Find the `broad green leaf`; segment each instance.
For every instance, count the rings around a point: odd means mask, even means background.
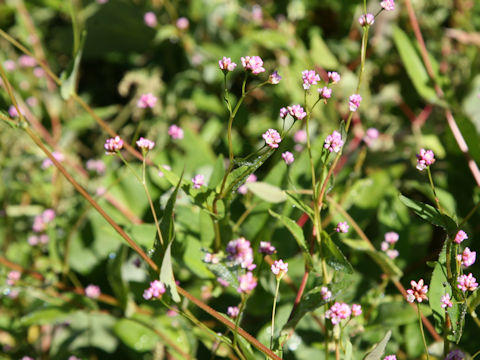
[[[183,172],[176,184],[176,186],[169,199],[166,205],[163,216],[160,223],[160,230],[164,238],[163,240],[168,244],[173,241],[174,235],[174,222],[173,215],[176,201],[179,188],[182,183],[183,177]]]
[[[347,338],[345,346],[345,355],[344,360],[352,360],[353,358],[353,347],[351,342]]]
[[[201,243],[193,236],[186,236],[184,242],[186,245],[183,255],[183,260],[188,267],[197,278],[210,278],[212,277],[206,266],[206,263],[202,261],[204,254]]]
[[[157,335],[154,331],[140,323],[136,321],[129,319],[121,319],[113,326],[113,332],[124,344],[138,352],[150,351],[154,349],[159,340]]]
[[[129,293],[128,283],[125,282],[122,276],[122,265],[125,263],[128,252],[128,247],[125,245],[121,245],[118,251],[110,255],[107,265],[107,276],[109,283],[112,288],[116,298],[119,302],[122,309],[125,309],[127,304],[128,298],[128,291]]]
[[[72,310],[67,307],[49,307],[43,309],[32,312],[24,316],[20,319],[20,323],[24,326],[37,325],[54,324],[59,323],[65,320],[72,311]]]
[[[246,183],[247,189],[263,200],[272,203],[277,203],[284,202],[287,198],[285,192],[276,186],[263,182],[250,182]]]
[[[457,230],[457,225],[454,220],[446,215],[440,213],[437,209],[432,206],[406,197],[400,194],[400,199],[403,203],[405,205],[415,212],[418,216],[434,225],[444,228],[449,234],[453,233]]]
[[[315,27],[312,27],[309,34],[310,36],[310,55],[314,62],[324,68],[329,69],[338,69],[339,65],[338,61],[334,55],[329,49],[327,45],[322,38],[319,31],[319,28]]]
[[[321,243],[323,254],[325,258],[328,265],[334,269],[338,271],[345,271],[350,274],[353,273],[353,268],[349,261],[347,260],[345,256],[341,251],[334,243],[326,232],[322,230],[321,237]]]
[[[294,206],[298,207],[299,209],[303,211],[313,220],[314,216],[314,213],[312,208],[300,199],[297,195],[292,193],[288,191],[284,191],[287,196],[288,200],[294,204]]]
[[[211,174],[208,185],[209,188],[214,189],[220,184],[222,180],[225,173],[224,159],[223,156],[219,155],[215,163],[212,174]]]
[[[205,263],[206,266],[216,277],[228,282],[230,286],[231,286],[236,289],[239,285],[237,277],[230,271],[228,267],[227,267],[221,263],[214,264],[212,263]]]
[[[394,27],[393,35],[393,39],[408,75],[419,95],[423,97],[427,102],[438,103],[439,101],[433,88],[427,72],[424,65],[415,48],[404,31],[397,27]]]
[[[130,227],[129,232],[131,236],[135,241],[138,244],[148,249],[153,248],[156,235],[156,226],[153,224],[135,224]]]
[[[370,251],[371,249],[370,245],[365,241],[364,240],[350,239],[342,239],[341,241],[345,244],[351,248],[355,250],[362,251]]]
[[[393,260],[388,257],[385,253],[378,251],[371,250],[366,253],[381,267],[383,272],[394,278],[400,278],[403,274],[402,270],[396,266]]]
[[[60,88],[60,92],[61,96],[64,100],[68,100],[72,95],[75,91],[78,76],[78,72],[82,55],[83,50],[83,46],[86,38],[86,32],[82,32],[82,38],[81,43],[77,52],[74,59],[73,64],[70,65],[70,69],[65,72],[61,74],[61,80],[62,80]]]
[[[206,211],[200,210],[199,213],[199,228],[200,238],[202,246],[206,247],[206,248],[210,247],[215,237],[212,220],[211,216]]]
[[[385,351],[385,348],[391,336],[391,330],[389,330],[384,337],[379,343],[375,345],[373,349],[367,353],[363,359],[366,360],[381,360],[383,355]]]
[[[175,280],[173,274],[172,262],[171,253],[171,248],[172,242],[170,242],[166,248],[161,267],[160,276],[160,281],[164,283],[166,287],[170,292],[172,299],[176,302],[180,302],[180,297],[177,292]]]

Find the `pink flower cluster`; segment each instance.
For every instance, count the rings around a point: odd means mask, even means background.
[[[10,271],[7,275],[7,279],[6,281],[7,285],[12,286],[14,286],[16,283],[21,277],[21,273],[18,271],[12,270],[14,271]]]
[[[53,150],[52,155],[58,162],[63,162],[65,158],[63,154],[60,152],[54,151]],[[43,160],[41,167],[42,169],[46,169],[52,166],[53,166],[53,161],[49,158],[47,158]]]
[[[282,78],[278,73],[279,72],[275,71],[269,76],[268,83],[269,83],[273,85],[279,84]]]
[[[122,139],[118,136],[115,136],[117,137],[107,139],[105,144],[104,147],[106,151],[106,155],[114,155],[123,148],[124,143]]]
[[[305,111],[299,104],[295,105],[284,107],[280,109],[280,116],[283,120],[287,115],[291,115],[295,120],[301,120],[307,116],[305,115],[307,115]]]
[[[380,5],[383,9],[387,11],[391,11],[395,10],[395,1],[393,0],[383,0],[385,1],[381,1]]]
[[[398,257],[399,253],[396,249],[392,248],[394,247],[396,242],[398,241],[399,237],[398,233],[394,232],[386,232],[384,236],[384,240],[381,244],[381,250],[385,252],[392,260]]]
[[[184,135],[184,132],[182,128],[176,125],[171,125],[168,130],[168,133],[171,138],[175,140],[178,140],[183,139]]]
[[[468,239],[468,235],[462,230],[459,230],[456,235],[454,241],[455,243],[459,244],[463,242],[464,240]]]
[[[443,295],[440,300],[442,304],[441,305],[442,308],[452,307],[453,305],[452,300],[451,302],[450,294],[447,293]]]
[[[278,280],[282,278],[288,271],[288,263],[284,263],[283,260],[279,259],[281,260],[276,260],[271,266],[271,270]]]
[[[287,151],[287,152],[282,153],[282,157],[286,164],[287,165],[291,165],[294,161],[295,160],[294,155],[290,152]]]
[[[200,187],[204,185],[204,175],[198,174],[200,175],[196,175],[193,179],[192,177],[193,188],[196,189],[202,188]]]
[[[369,128],[365,133],[363,140],[368,147],[371,147],[375,141],[379,136],[379,131],[375,128]]]
[[[158,22],[155,13],[150,11],[144,14],[144,21],[145,25],[152,28],[156,27]]]
[[[241,61],[244,68],[252,72],[252,74],[257,75],[260,73],[266,71],[263,67],[263,61],[259,56],[255,56],[249,57],[251,56],[247,56],[245,57],[241,57]]]
[[[332,85],[337,83],[341,80],[341,76],[336,72],[335,71],[331,72],[328,72],[327,75]]]
[[[328,135],[326,139],[324,144],[324,148],[326,149],[330,152],[339,152],[341,148],[344,144],[340,133],[336,131],[335,131],[330,135]]]
[[[434,154],[432,150],[426,150],[422,148],[419,153],[419,154],[416,155],[417,159],[417,163],[416,168],[421,171],[422,171],[434,163],[435,163],[435,159]]]
[[[387,356],[382,360],[397,360],[396,355],[389,355]]]
[[[226,251],[229,255],[228,257],[235,265],[239,265],[243,268],[249,270],[253,270],[257,266],[253,262],[253,251],[251,247],[250,242],[243,237],[236,239],[231,241],[227,244]]]
[[[140,137],[140,139],[136,141],[137,146],[143,151],[145,151],[145,152],[153,149],[155,145],[155,142],[152,141],[144,138],[142,137]]]
[[[374,24],[375,18],[373,14],[369,13],[359,16],[361,17],[358,19],[359,23],[362,27],[366,26],[370,26]]]
[[[157,298],[157,299],[161,298],[161,297],[166,291],[164,284],[158,280],[154,280],[154,281],[150,283],[150,287],[146,289],[145,290],[143,294],[144,299],[148,300]]]
[[[349,229],[349,226],[347,222],[339,222],[336,227],[335,230],[336,232],[341,233],[347,233]]]
[[[268,129],[262,136],[268,146],[273,149],[278,148],[279,144],[282,140],[280,134],[274,129]]]
[[[314,71],[316,70],[305,70],[302,72],[303,88],[306,90],[310,89],[311,85],[316,85],[320,79],[319,75]]]
[[[428,285],[424,285],[424,279],[419,279],[418,283],[412,280],[411,283],[412,288],[407,290],[407,295],[406,297],[407,301],[413,303],[416,299],[416,301],[421,303],[424,300],[428,300],[427,294],[428,290]]]
[[[137,102],[137,107],[145,109],[146,108],[152,108],[156,105],[157,101],[157,99],[154,95],[150,93],[145,93],[147,94],[142,94]]]
[[[239,308],[237,306],[231,307],[233,306],[229,306],[227,309],[227,313],[230,317],[234,319],[238,317],[239,313]]]
[[[100,175],[104,174],[106,170],[106,166],[104,162],[102,160],[98,160],[90,159],[86,162],[86,168],[87,170],[95,172]]]
[[[12,104],[9,108],[8,112],[11,117],[14,118],[18,117],[19,115],[19,114],[16,107],[13,105]],[[25,116],[25,110],[20,107],[18,107],[22,115]]]
[[[335,325],[339,323],[343,320],[348,319],[351,315],[358,316],[362,314],[361,306],[357,304],[352,305],[352,309],[351,307],[345,303],[341,302],[336,302],[330,309],[326,311],[325,316],[326,318],[331,320],[332,324]]]
[[[467,267],[468,267],[474,264],[476,260],[476,253],[475,251],[471,251],[467,246],[462,253],[457,255],[457,259],[461,264],[462,266]]]
[[[324,301],[328,301],[332,298],[332,294],[330,290],[327,288],[328,287],[322,286],[320,292]]]
[[[206,263],[217,264],[220,262],[220,258],[219,258],[218,254],[212,253],[206,253],[203,260]]]
[[[473,277],[472,273],[469,273],[468,276],[464,274],[458,277],[457,280],[457,287],[464,292],[467,291],[473,291],[478,288],[478,284],[475,277]]]
[[[257,279],[253,276],[252,272],[247,272],[247,273],[238,277],[239,283],[239,287],[237,288],[237,292],[242,293],[248,293],[252,291],[257,285]]]
[[[332,93],[332,89],[325,86],[325,87],[317,89],[319,96],[325,100],[325,104],[327,99],[331,98]]]
[[[32,226],[32,230],[37,233],[45,231],[47,228],[48,223],[52,222],[55,219],[56,215],[55,211],[52,209],[47,209],[43,211],[41,215],[39,215],[35,216],[33,225]]]
[[[241,194],[244,195],[248,192],[248,189],[246,185],[244,184],[240,186],[237,191]],[[257,179],[256,175],[252,174],[251,174],[247,177],[246,182],[256,182],[257,180]]]
[[[219,61],[219,68],[225,72],[232,71],[236,68],[237,64],[233,62],[232,62],[231,58],[224,57],[220,60]]]
[[[100,296],[101,292],[100,287],[92,284],[91,284],[87,286],[84,291],[86,296],[93,299],[97,299]]]
[[[362,99],[361,95],[357,94],[354,94],[349,97],[349,108],[351,112],[355,112],[358,108],[359,107],[362,100]]]
[[[32,246],[35,246],[41,244],[47,244],[49,241],[49,236],[45,234],[40,234],[42,235],[30,235],[27,240],[28,244]]]
[[[266,255],[270,255],[276,253],[276,248],[269,242],[261,241],[260,244],[258,252]]]

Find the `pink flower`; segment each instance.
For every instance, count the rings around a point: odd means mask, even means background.
[[[38,239],[41,244],[47,244],[49,240],[49,239],[48,235],[44,234],[41,234]]]
[[[239,314],[239,308],[236,306],[232,307],[230,305],[227,309],[227,313],[231,318],[235,319]]]
[[[38,245],[39,241],[39,237],[35,235],[32,235],[28,237],[27,241],[29,245],[34,246]]]
[[[422,148],[419,153],[419,154],[416,155],[417,159],[417,163],[416,168],[421,171],[425,169],[429,166],[436,162],[435,161],[434,154],[432,150],[426,150]]]
[[[18,60],[18,63],[20,67],[33,67],[37,64],[36,60],[32,57],[28,55],[21,55]]]
[[[166,170],[171,171],[171,167],[169,165],[165,164],[164,164],[160,166]],[[159,170],[158,175],[159,177],[163,177],[164,175],[163,171],[161,170]]]
[[[428,285],[424,285],[424,279],[419,279],[418,283],[412,280],[411,283],[412,288],[408,290],[407,291],[407,301],[412,303],[416,300],[417,302],[421,302],[424,300],[428,300],[427,294],[428,290]]]
[[[259,56],[255,56],[249,57],[251,56],[247,56],[245,57],[241,57],[241,61],[243,66],[245,70],[249,70],[253,73],[251,74],[257,75],[260,73],[266,71],[263,67],[263,61]]]
[[[386,250],[386,255],[393,260],[399,256],[399,254],[398,250],[394,249],[390,249]]]
[[[229,254],[228,259],[234,262],[235,265],[239,265],[243,268],[248,270],[252,270],[257,266],[252,262],[254,261],[253,252],[251,247],[250,242],[243,237],[236,239],[231,241],[227,244],[226,251]]]
[[[303,87],[306,91],[307,90],[309,89],[311,85],[316,85],[319,80],[320,82],[320,78],[318,74],[316,74],[315,70],[304,70],[302,73]]]
[[[457,349],[450,351],[444,360],[461,360],[465,359],[465,355],[461,350]]]
[[[335,303],[325,314],[326,319],[331,319],[332,324],[334,325],[338,324],[341,320],[349,318],[351,314],[351,310],[349,306],[345,303],[341,302],[335,302]]]
[[[339,152],[344,143],[339,132],[335,131],[330,135],[328,135],[326,139],[324,144],[324,148],[331,152]]]
[[[6,281],[7,285],[12,286],[14,286],[16,283],[21,277],[21,273],[18,271],[12,270],[14,271],[10,271],[7,275],[7,279]]]
[[[458,283],[457,286],[460,290],[464,291],[473,291],[478,287],[478,283],[476,281],[475,277],[473,277],[472,273],[469,273],[468,276],[464,274],[458,277],[457,280]]]
[[[332,294],[327,287],[323,286],[322,285],[320,292],[324,301],[329,301],[331,299],[332,295]]]
[[[229,282],[219,277],[218,276],[217,280],[221,286],[226,287],[230,286],[229,285]]]
[[[279,72],[275,71],[269,76],[268,82],[271,84],[279,84],[282,78],[278,73]]]
[[[34,76],[38,78],[42,78],[45,74],[45,70],[44,72],[43,68],[39,67],[35,67],[33,71]]]
[[[26,102],[28,106],[32,107],[36,107],[38,104],[38,99],[33,96],[28,97],[25,101]]]
[[[268,146],[273,149],[278,148],[279,144],[282,140],[279,133],[274,129],[268,129],[262,136]]]
[[[442,308],[452,307],[453,305],[452,301],[451,300],[450,296],[447,292],[446,294],[442,296],[440,300],[442,304],[441,305]]]
[[[381,244],[381,250],[385,252],[389,249],[390,245],[390,244],[385,241],[384,240]]]
[[[361,305],[357,304],[353,304],[351,308],[351,309],[353,316],[360,316],[362,314],[362,310]]]
[[[280,116],[282,119],[286,118],[286,117],[289,113],[288,109],[286,107],[282,107],[280,110]]]
[[[462,230],[459,230],[456,235],[454,241],[455,243],[459,244],[465,240],[466,239],[468,239],[468,235]]]
[[[399,234],[395,232],[386,232],[384,236],[386,242],[390,244],[395,244],[399,239]]]
[[[172,139],[176,140],[179,139],[183,139],[184,135],[183,129],[176,125],[171,125],[168,130],[168,133]]]
[[[348,226],[347,222],[339,222],[337,225],[337,227],[335,229],[336,232],[341,233],[347,233],[349,229],[349,224]]]
[[[381,1],[380,5],[384,10],[389,11],[393,11],[395,8],[395,4],[394,0],[383,0],[385,1]]]
[[[86,162],[86,166],[87,170],[96,172],[96,173],[100,175],[105,173],[106,167],[105,163],[101,160],[98,160],[90,159]]]
[[[252,291],[257,285],[257,279],[253,276],[252,272],[247,272],[246,274],[239,276],[238,281],[239,279],[239,287],[237,288],[237,292],[242,293],[248,293]]]
[[[156,105],[157,101],[157,99],[154,95],[150,93],[145,93],[147,94],[142,94],[137,102],[137,107],[142,108],[152,108]]]
[[[244,195],[248,192],[248,189],[246,185],[244,184],[240,186],[237,191],[241,194]],[[247,177],[246,181],[247,183],[250,182],[255,182],[257,181],[257,177],[253,174],[251,174]]]
[[[293,155],[292,153],[287,151],[287,152],[282,153],[282,157],[286,164],[287,165],[291,165],[294,161],[295,160]]]
[[[232,71],[236,68],[237,64],[231,61],[231,58],[224,57],[220,60],[219,61],[219,65],[220,69],[226,72],[227,71]]]
[[[360,16],[358,20],[359,24],[363,27],[366,26],[370,26],[374,24],[375,18],[373,14],[369,13],[368,13]]]
[[[150,287],[145,290],[143,294],[143,297],[147,300],[149,300],[153,298],[160,298],[166,291],[164,284],[158,280],[154,280],[154,281],[150,283]]]
[[[371,147],[376,139],[377,139],[379,135],[379,131],[375,128],[368,128],[366,132],[364,137],[363,140],[368,147]]]
[[[5,61],[4,61],[3,65],[6,71],[12,71],[16,69],[16,65],[15,61],[9,59]]]
[[[86,296],[93,299],[97,299],[100,296],[101,292],[99,286],[93,285],[91,284],[87,286],[84,291]]]
[[[328,77],[331,82],[332,85],[337,83],[341,80],[341,76],[336,72],[328,72]]]
[[[462,254],[458,254],[457,257],[457,258],[461,263],[463,266],[468,267],[474,264],[476,260],[476,252],[474,251],[472,252],[467,246],[463,252]]]
[[[19,114],[16,107],[13,105],[12,104],[9,108],[8,112],[9,114],[12,118],[19,117]],[[22,115],[25,116],[25,112],[24,111],[20,106],[19,109]]]
[[[317,90],[319,94],[320,97],[326,100],[327,99],[331,98],[332,93],[332,89],[325,86],[326,87],[320,88]]]
[[[108,2],[108,0],[97,0],[97,3],[102,4],[104,4]]]
[[[203,260],[206,263],[218,264],[220,261],[220,259],[218,255],[213,253],[206,253]]]
[[[281,260],[276,260],[271,266],[271,270],[273,274],[275,274],[277,279],[281,279],[288,271],[288,263],[284,263],[283,260],[279,259]]]
[[[189,25],[189,20],[185,17],[181,17],[177,19],[176,23],[176,27],[180,30],[184,30],[188,29]]]
[[[198,175],[197,175],[193,178],[192,179],[193,187],[194,189],[198,189],[202,186],[204,185],[204,176],[200,174]]]
[[[157,18],[154,12],[148,12],[144,14],[144,22],[146,26],[153,28],[157,26]]]
[[[104,147],[106,151],[106,155],[112,155],[116,154],[116,152],[122,149],[124,144],[123,140],[118,136],[114,137],[116,138],[111,138],[107,139],[105,144]]]
[[[54,210],[52,209],[48,209],[44,210],[41,216],[42,216],[42,220],[46,223],[48,223],[54,220],[56,216],[56,214]]]
[[[260,244],[258,252],[263,254],[268,255],[274,254],[276,252],[276,248],[269,242],[261,241]]]
[[[358,94],[354,94],[349,97],[349,108],[351,112],[355,112],[358,108],[359,107],[362,100],[362,97]]]
[[[307,141],[307,133],[306,131],[302,129],[303,130],[299,130],[294,134],[293,139],[296,143],[303,144],[305,144]]]
[[[300,105],[294,105],[290,106],[287,106],[287,109],[290,115],[296,119],[298,120],[302,120],[307,114],[304,110]]]
[[[51,159],[50,158],[46,158],[42,163],[41,167],[42,169],[46,169],[54,165]],[[64,160],[65,158],[63,154],[59,152],[55,151],[53,151],[52,154],[55,159],[59,162],[65,161]]]
[[[143,137],[139,137],[141,138],[137,141],[136,142],[137,146],[143,151],[148,151],[153,149],[155,145],[155,142],[152,141],[144,138]]]
[[[387,356],[382,360],[397,360],[396,355],[389,355]]]
[[[46,230],[46,225],[41,215],[34,217],[34,222],[32,226],[32,230],[35,232],[41,232],[45,230]]]

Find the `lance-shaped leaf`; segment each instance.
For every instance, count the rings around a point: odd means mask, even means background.
[[[82,37],[79,48],[75,55],[74,62],[70,64],[69,69],[61,74],[61,81],[62,79],[60,90],[61,97],[65,100],[69,99],[75,91],[78,76],[78,72],[82,55],[82,52],[86,37],[86,33],[85,30],[82,34]]]
[[[118,252],[113,254],[115,256],[110,256],[107,265],[107,276],[109,283],[112,288],[115,295],[120,304],[121,308],[125,310],[127,305],[129,288],[128,287],[128,283],[124,281],[122,274],[122,265],[125,263],[128,251],[128,247],[126,245],[122,244],[119,249]]]
[[[348,273],[353,273],[353,267],[342,252],[334,243],[326,232],[322,230],[321,237],[321,245],[322,251],[328,265],[334,269],[338,271],[345,271]]]
[[[314,213],[312,208],[298,197],[297,195],[292,193],[288,191],[284,192],[287,196],[288,200],[301,210],[305,212],[310,218],[313,222],[314,217]]]
[[[385,348],[391,336],[391,330],[389,330],[381,341],[375,345],[373,349],[367,353],[363,359],[366,360],[381,360],[385,351]]]
[[[166,288],[170,291],[170,295],[175,302],[180,302],[180,297],[177,291],[176,286],[175,280],[173,274],[172,262],[171,253],[171,246],[172,242],[170,242],[166,248],[161,267],[160,274],[160,281],[165,284]]]
[[[284,202],[287,198],[285,192],[278,187],[264,182],[250,182],[246,184],[248,189],[254,194],[263,200],[267,202],[273,203],[277,203]]]

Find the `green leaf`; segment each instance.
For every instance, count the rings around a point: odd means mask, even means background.
[[[288,200],[301,210],[305,212],[310,218],[313,222],[314,214],[313,209],[299,198],[297,195],[292,193],[288,191],[284,191],[287,196]]]
[[[221,263],[214,264],[212,263],[205,263],[206,267],[217,277],[215,278],[220,278],[228,282],[230,286],[231,286],[236,289],[239,287],[239,283],[237,277],[230,271],[228,267]]]
[[[32,312],[24,316],[20,319],[20,323],[24,326],[37,325],[53,324],[58,323],[64,321],[67,316],[73,311],[66,307],[49,307],[43,309]]]
[[[344,360],[352,360],[353,358],[353,347],[351,342],[347,338],[345,346],[345,355]]]
[[[428,74],[421,59],[404,31],[397,27],[394,27],[393,35],[393,39],[408,75],[419,95],[423,97],[426,101],[434,103],[440,103],[433,88]]]
[[[174,222],[173,215],[176,201],[179,188],[182,183],[183,177],[183,171],[181,175],[178,179],[176,186],[169,199],[165,207],[163,216],[160,223],[160,230],[164,239],[164,241],[168,244],[173,241],[174,235]]]
[[[153,224],[135,224],[130,227],[129,232],[136,243],[148,249],[153,249],[156,235],[156,226]]]
[[[107,276],[109,283],[112,288],[116,298],[119,302],[120,306],[125,310],[127,305],[129,288],[128,287],[128,283],[125,282],[122,276],[122,265],[125,263],[128,252],[128,247],[125,245],[121,245],[119,250],[114,257],[110,256],[107,264]]]
[[[351,274],[353,273],[353,268],[349,261],[347,260],[345,256],[341,251],[334,243],[326,232],[322,230],[321,237],[321,243],[323,254],[325,258],[328,265],[334,269],[338,271],[345,271]]]
[[[153,350],[159,341],[157,334],[152,330],[145,326],[133,320],[129,319],[121,319],[113,326],[113,332],[124,344],[138,352],[144,352]]]
[[[400,199],[403,203],[405,205],[415,212],[418,216],[434,225],[444,228],[450,234],[456,232],[457,225],[453,219],[446,215],[440,213],[437,209],[430,205],[408,198],[401,194],[400,195]]]
[[[246,184],[247,188],[254,194],[263,200],[272,203],[277,203],[284,202],[287,198],[285,192],[276,186],[263,182],[250,182]]]
[[[310,54],[315,63],[327,69],[338,69],[339,65],[338,61],[334,55],[330,50],[327,45],[322,38],[319,31],[317,27],[312,27],[309,34],[310,36]]]
[[[78,76],[78,72],[82,55],[83,50],[82,50],[85,42],[86,36],[85,30],[82,34],[82,38],[77,52],[74,59],[73,64],[71,64],[69,69],[61,74],[61,80],[62,80],[60,88],[60,92],[61,96],[64,100],[68,100],[72,95],[75,91]]]
[[[370,250],[366,252],[380,267],[384,273],[394,278],[399,278],[403,276],[402,270],[395,265],[394,261],[390,258],[384,253],[379,251]]]
[[[175,280],[173,274],[172,262],[171,253],[171,248],[172,242],[170,242],[166,248],[161,267],[160,276],[160,281],[164,283],[166,287],[170,292],[172,299],[176,302],[180,302],[180,297],[177,292]]]
[[[215,189],[221,182],[225,173],[224,160],[223,156],[219,154],[216,161],[211,175],[209,180],[208,187],[212,189]]]
[[[375,345],[373,349],[367,353],[363,359],[366,360],[381,360],[383,355],[385,351],[385,348],[391,336],[391,330],[389,330],[384,337],[379,343]]]

